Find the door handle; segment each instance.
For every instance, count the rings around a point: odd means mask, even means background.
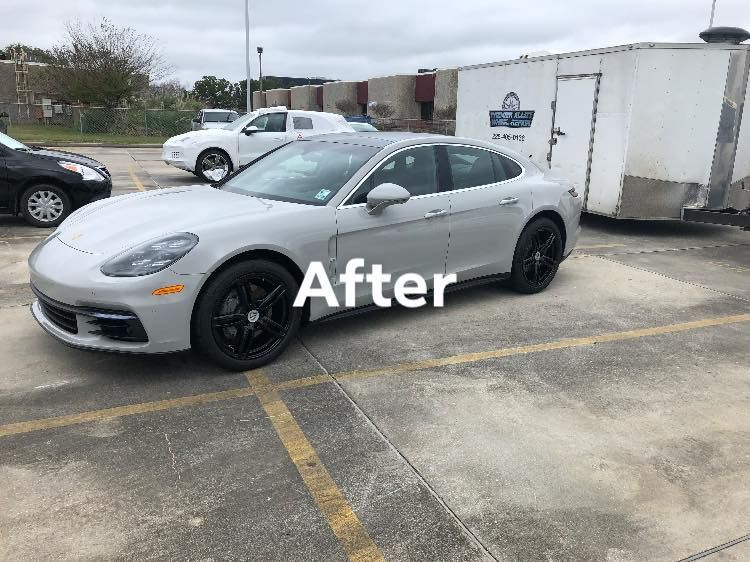
[[[503,199],[497,204],[501,206],[510,205],[517,203],[520,200],[516,197],[508,197]]]
[[[437,217],[446,216],[448,213],[448,211],[442,209],[438,209],[426,213],[424,216],[425,219],[429,219]]]

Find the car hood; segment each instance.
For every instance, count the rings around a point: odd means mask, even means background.
[[[38,149],[33,149],[27,153],[32,156],[50,160],[61,161],[66,161],[95,168],[103,167],[103,164],[95,160],[78,154],[62,151],[44,149],[43,147]]]
[[[156,190],[111,198],[87,205],[71,215],[58,229],[58,240],[70,247],[94,255],[113,255],[141,243],[175,232],[191,232],[200,236],[200,226],[238,216],[248,217],[282,213],[287,211],[298,210],[303,206],[298,204],[267,200],[219,190],[204,186],[187,187]]]
[[[236,132],[220,128],[218,129],[209,129],[194,131],[175,136],[168,139],[165,144],[169,145],[178,144],[182,144],[186,142],[208,142],[216,140],[230,139],[236,136]]]

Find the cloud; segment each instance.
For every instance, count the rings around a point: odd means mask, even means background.
[[[288,0],[251,0],[252,70],[257,75],[256,45],[264,45],[264,71],[268,74],[304,77],[313,76],[346,79],[361,79],[384,74],[412,72],[425,67],[447,67],[509,59],[528,52],[544,50],[560,52],[644,41],[698,42],[697,34],[708,25],[710,0],[655,0],[638,2],[631,0],[531,0],[527,1],[469,0],[456,1],[436,0],[381,0],[377,2],[342,0],[318,0],[311,2]],[[174,69],[175,76],[187,85],[205,74],[237,80],[244,76],[244,0],[180,1],[129,0],[102,2],[91,0],[64,0],[31,7],[26,0],[2,0],[5,14],[32,12],[30,17],[17,19],[3,31],[3,40],[47,47],[63,39],[63,22],[70,19],[92,20],[105,16],[118,26],[129,26],[155,37],[162,43],[166,60]],[[716,24],[750,27],[750,4],[745,0],[719,0]]]

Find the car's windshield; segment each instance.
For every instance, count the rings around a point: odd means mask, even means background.
[[[331,199],[362,165],[378,152],[377,148],[355,145],[321,141],[298,141],[286,145],[259,160],[221,186],[223,190],[265,198],[316,205],[324,205]]]
[[[241,129],[257,116],[257,112],[251,112],[222,127],[223,129],[232,131],[233,130],[239,130]]]
[[[11,149],[22,150],[30,150],[29,147],[7,135],[0,132],[0,143],[6,147]]]

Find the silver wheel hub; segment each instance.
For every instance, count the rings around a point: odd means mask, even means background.
[[[534,258],[536,261],[540,261],[541,259],[541,252],[539,251],[537,251],[534,256]]]
[[[59,195],[52,191],[46,190],[40,190],[33,193],[28,199],[27,208],[32,217],[42,222],[51,222],[57,220],[62,214],[64,210],[64,204]]]
[[[254,323],[258,321],[260,317],[260,313],[256,310],[250,310],[247,314],[247,318],[249,323]]]
[[[220,154],[213,153],[208,155],[202,160],[201,169],[204,176],[212,181],[219,181],[229,174],[229,164],[225,157]]]

